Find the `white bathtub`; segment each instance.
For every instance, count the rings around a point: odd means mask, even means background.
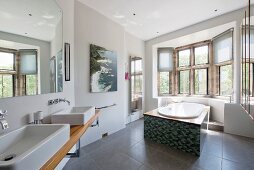
[[[182,102],[180,103],[174,103],[167,105],[169,106],[163,107],[158,108],[158,113],[163,116],[175,118],[184,119],[188,119],[195,118],[199,117],[203,110],[204,110],[205,106],[206,105],[195,103]]]

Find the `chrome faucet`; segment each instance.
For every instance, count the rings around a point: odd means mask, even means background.
[[[8,129],[6,128],[10,128],[9,127],[7,120],[6,121],[5,116],[7,116],[7,110],[0,110],[0,123],[2,127],[3,130]]]
[[[70,101],[66,99],[60,98],[58,100],[59,103],[64,102],[68,103],[68,105],[70,105]]]

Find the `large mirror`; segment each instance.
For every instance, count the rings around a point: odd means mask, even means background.
[[[242,79],[241,84],[242,89],[241,90],[241,104],[246,112],[252,117],[253,120],[254,116],[254,86],[253,82],[254,78],[254,55],[253,51],[254,47],[254,17],[250,15],[252,14],[250,4],[251,1],[246,1],[246,5],[248,2],[248,5],[245,11],[244,10],[244,15],[241,26],[241,75]]]
[[[131,100],[130,105],[130,109],[132,115],[135,112],[142,111],[142,104],[143,92],[142,94],[143,88],[143,75],[142,62],[142,58],[138,57],[130,57],[130,67],[131,72],[130,85],[131,90],[130,91],[130,98]]]
[[[63,91],[63,68],[62,35],[63,37],[62,28],[62,12],[55,0],[0,0],[0,22],[1,20],[0,29],[0,98],[42,94],[61,92]]]

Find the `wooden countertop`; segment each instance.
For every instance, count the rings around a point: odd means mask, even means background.
[[[87,123],[83,125],[71,126],[70,131],[70,138],[61,149],[57,152],[42,166],[40,170],[52,170],[56,168],[57,166],[71,149],[78,141],[81,137],[91,125],[97,118],[99,116],[100,112],[100,110],[96,110],[95,114]]]
[[[158,113],[158,109],[157,109],[144,113],[144,115],[156,117],[167,119],[171,120],[184,122],[198,125],[201,125],[203,121],[206,116],[207,112],[208,112],[209,115],[210,107],[211,106],[205,106],[205,108],[203,112],[201,113],[199,117],[190,119],[182,119],[170,117],[168,117],[161,115]]]

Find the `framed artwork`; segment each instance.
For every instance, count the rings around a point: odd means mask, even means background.
[[[70,81],[70,45],[69,43],[65,43],[64,45],[65,53],[64,51],[64,56],[65,58],[64,57],[65,61],[65,81]]]
[[[90,46],[90,92],[108,92],[117,91],[117,53],[113,51],[108,50],[102,47],[92,44]]]

